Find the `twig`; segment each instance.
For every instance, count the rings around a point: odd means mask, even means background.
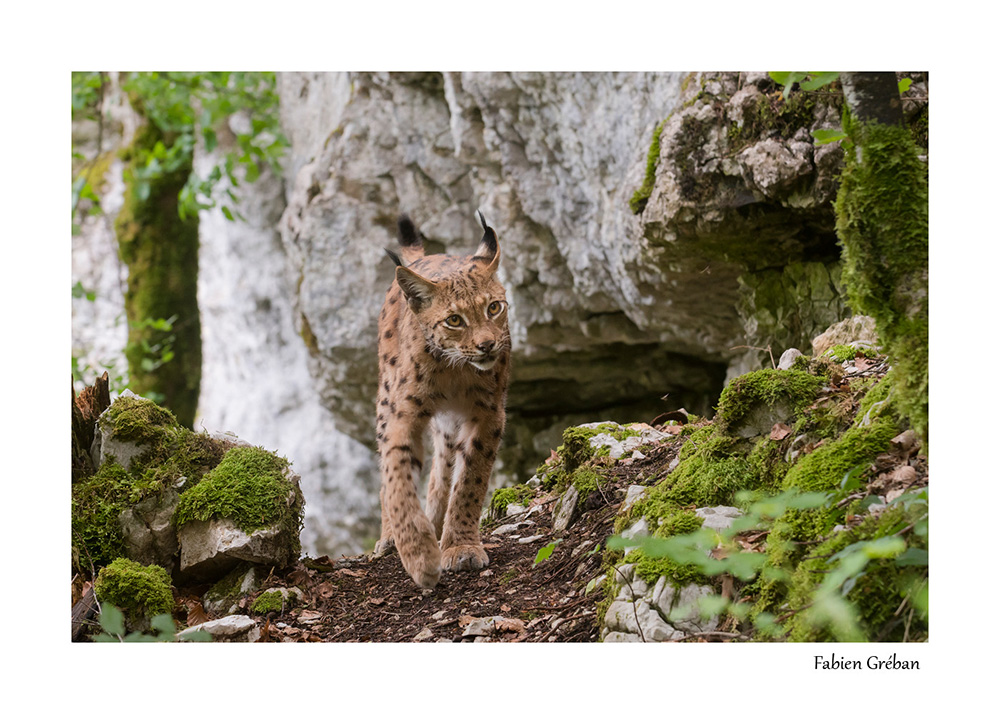
[[[730,348],[730,350],[733,350],[742,348],[754,350],[758,351],[767,352],[770,358],[773,370],[777,368],[772,351],[770,345],[765,348],[758,347],[747,345],[738,345]]]

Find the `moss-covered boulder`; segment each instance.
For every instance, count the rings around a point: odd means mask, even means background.
[[[174,518],[178,530],[181,552],[180,571],[188,577],[207,578],[227,572],[241,562],[287,566],[299,557],[301,547],[299,538],[304,502],[296,473],[291,471],[288,461],[260,447],[236,447],[227,452],[222,461],[195,486],[181,494]]]
[[[303,501],[297,478],[283,458],[227,436],[219,437],[193,432],[179,425],[171,412],[126,391],[97,419],[95,446],[97,473],[73,485],[72,533],[74,566],[83,573],[124,556],[143,564],[156,564],[178,576],[182,562],[190,564],[199,558],[183,552],[177,526],[229,522],[245,537],[253,533],[250,562],[284,566],[298,557]],[[240,559],[229,559],[224,570],[206,569],[212,575],[225,575]],[[269,541],[269,548],[261,548],[259,542]]]
[[[94,583],[94,593],[99,603],[109,603],[121,609],[126,618],[126,624],[129,630],[138,631],[148,629],[150,620],[154,615],[172,613],[174,606],[174,600],[171,588],[171,579],[166,570],[156,565],[144,566],[126,558],[118,558],[102,569]]]

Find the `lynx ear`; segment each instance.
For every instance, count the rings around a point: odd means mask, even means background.
[[[478,214],[482,225],[484,229],[484,234],[477,250],[474,256],[489,258],[491,261],[489,268],[491,272],[496,270],[499,264],[499,259],[500,253],[497,235],[493,228],[489,227],[481,211]]]
[[[424,307],[430,302],[437,290],[437,286],[434,282],[427,280],[411,270],[400,265],[396,269],[396,280],[404,294],[412,310],[418,311]]]

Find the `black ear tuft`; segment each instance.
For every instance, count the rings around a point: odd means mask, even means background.
[[[484,234],[481,240],[480,247],[476,255],[488,254],[490,256],[496,255],[498,248],[497,237],[496,232],[492,228],[488,226],[486,221],[481,211],[477,211],[484,230]]]
[[[406,214],[401,214],[397,222],[399,233],[399,241],[401,246],[406,247],[418,247],[422,245],[422,240],[420,235],[416,230],[414,224]]]
[[[386,253],[395,264],[397,266],[402,266],[402,262],[399,256],[387,249],[384,249]]]

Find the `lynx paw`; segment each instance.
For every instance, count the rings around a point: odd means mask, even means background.
[[[405,569],[417,585],[423,588],[432,588],[436,586],[440,578],[441,570],[441,555],[435,544],[435,548],[405,559],[401,558]]]
[[[442,555],[442,568],[447,571],[478,570],[484,568],[489,562],[489,558],[484,548],[480,545],[465,544],[451,547],[445,550]]]
[[[392,537],[388,537],[377,542],[373,550],[372,559],[377,559],[389,554],[395,550],[395,545]]]

